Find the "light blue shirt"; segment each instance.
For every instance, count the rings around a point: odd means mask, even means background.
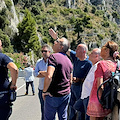
[[[24,77],[26,82],[34,81],[34,74],[33,73],[34,71],[32,67],[28,67],[24,69]]]
[[[47,71],[48,61],[48,59],[46,63],[42,57],[41,59],[40,59],[37,61],[34,73],[35,78],[36,77],[39,75],[39,71]],[[43,90],[44,85],[44,81],[45,77],[41,78],[39,78],[39,84],[38,88],[41,90]]]

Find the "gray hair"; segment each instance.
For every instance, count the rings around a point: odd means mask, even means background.
[[[62,38],[63,40],[62,44],[63,48],[63,52],[66,53],[70,47],[70,44],[68,40],[64,37]]]
[[[42,48],[46,47],[52,54],[53,50],[51,46],[47,44],[43,44],[45,45],[42,45]]]
[[[95,54],[100,54],[101,53],[101,49],[99,48],[93,48],[97,50],[95,52],[97,53]]]

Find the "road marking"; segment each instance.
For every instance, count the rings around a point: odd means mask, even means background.
[[[21,88],[25,86],[25,84],[24,84],[18,88],[17,89],[16,91],[20,90]]]

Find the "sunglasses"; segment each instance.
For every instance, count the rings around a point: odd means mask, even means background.
[[[46,54],[47,50],[41,50],[42,54],[44,51]]]

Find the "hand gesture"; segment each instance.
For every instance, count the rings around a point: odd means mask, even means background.
[[[57,32],[56,32],[51,28],[50,30],[49,28],[49,33],[53,39],[57,39]]]

